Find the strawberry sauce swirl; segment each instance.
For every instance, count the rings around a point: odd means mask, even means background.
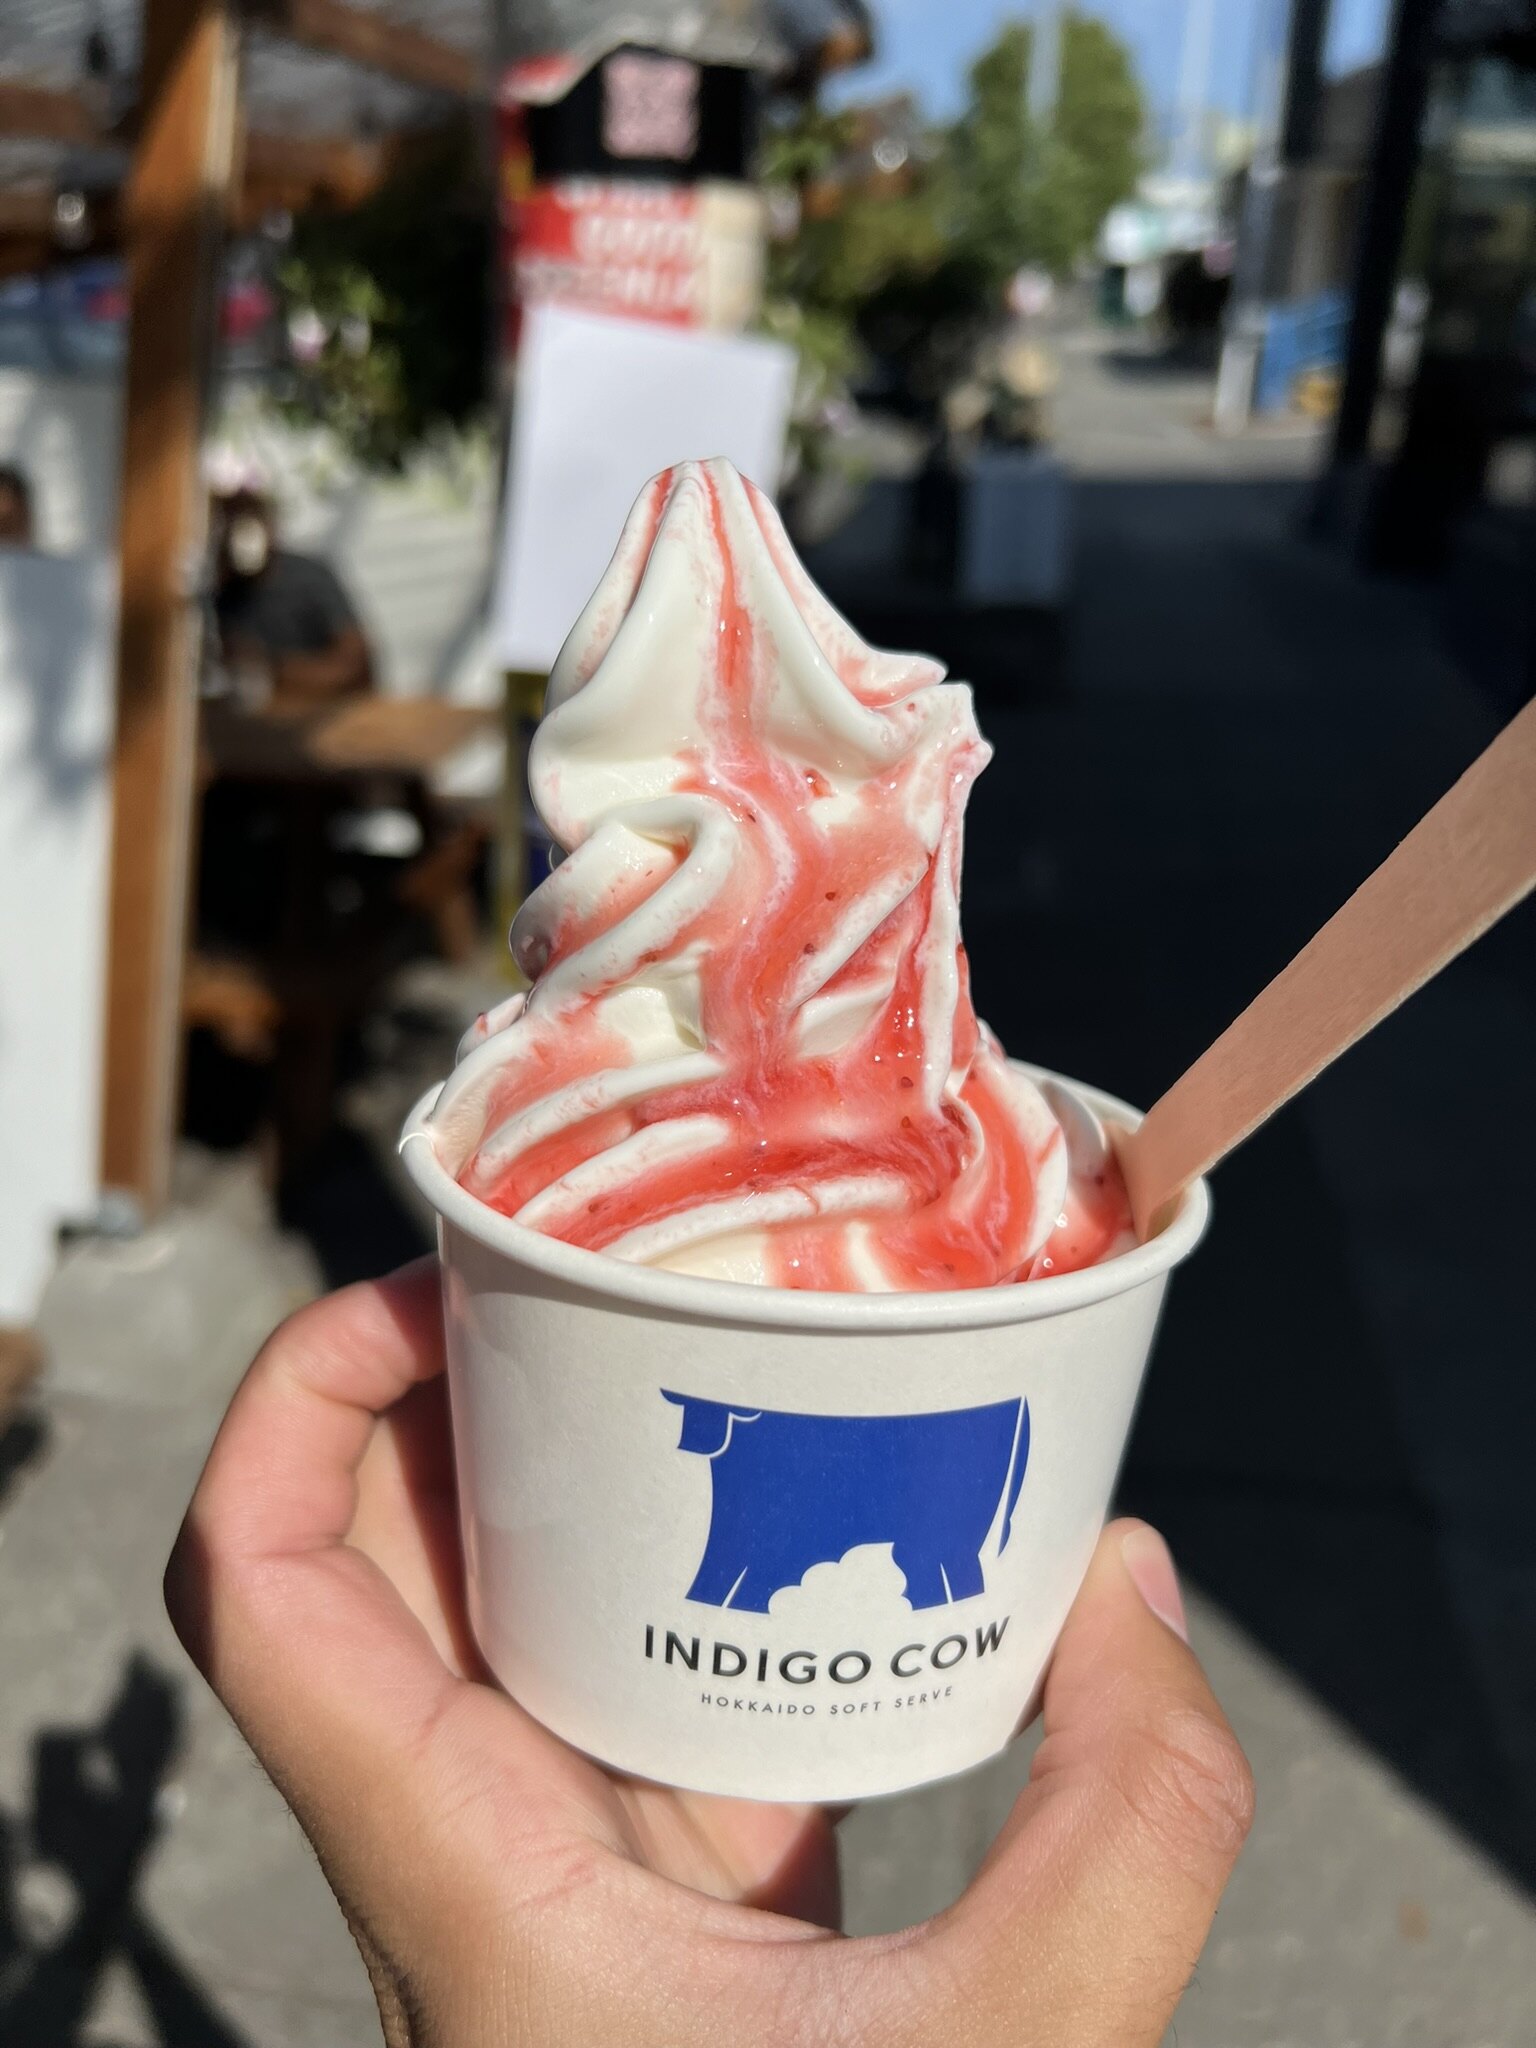
[[[559,658],[529,764],[535,802],[566,857],[518,914],[511,943],[532,988],[477,1023],[431,1119],[441,1154],[467,1190],[515,1221],[578,1246],[680,1270],[786,1287],[853,1291],[973,1288],[1091,1264],[1133,1242],[1119,1174],[1094,1117],[1056,1084],[1039,1085],[1009,1064],[972,1009],[958,920],[962,819],[969,787],[989,758],[966,691],[928,660],[870,650],[808,581],[769,502],[725,462],[683,465],[653,480],[634,510],[609,571]]]

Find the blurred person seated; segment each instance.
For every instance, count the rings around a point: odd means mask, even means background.
[[[0,547],[30,549],[35,545],[31,486],[22,469],[10,464],[0,464]]]
[[[261,491],[246,487],[214,499],[214,608],[224,664],[241,699],[287,709],[320,706],[371,692],[374,686],[374,656],[354,607],[334,571],[324,561],[279,547],[273,504]]]
[[[233,745],[221,764],[217,743],[204,751],[193,947],[182,1014],[189,1030],[187,1112],[190,1128],[216,1146],[240,1141],[260,1127],[272,1177],[287,1195],[299,1188],[334,1119],[338,1074],[352,1054],[361,1020],[385,973],[429,947],[454,960],[469,956],[479,936],[475,881],[489,834],[481,820],[460,818],[437,802],[408,744],[391,752],[387,713],[412,707],[375,697],[374,654],[346,591],[326,563],[278,546],[276,515],[265,479],[228,450],[215,449],[204,470],[210,495],[208,636],[212,660],[204,695],[230,700],[207,711]],[[303,735],[347,720],[349,706],[373,724],[380,765],[348,769]],[[260,726],[297,714],[295,744],[264,755]]]

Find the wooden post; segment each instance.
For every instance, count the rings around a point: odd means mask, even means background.
[[[105,1061],[103,1181],[151,1214],[166,1200],[174,1135],[195,760],[199,617],[188,584],[206,529],[200,470],[201,437],[218,293],[218,260],[235,152],[237,87],[235,26],[223,0],[144,0],[138,139],[126,195],[129,344],[125,384],[120,525],[120,608]]]
[[[543,714],[548,675],[529,671],[509,671],[504,674],[504,726],[506,753],[495,876],[496,915],[503,937],[524,900],[548,871],[548,845],[530,834],[531,801],[528,785],[528,750],[534,729]],[[515,986],[525,986],[524,978],[504,947],[498,958],[503,974]]]
[[[1372,154],[1361,211],[1355,255],[1351,318],[1329,464],[1320,487],[1369,460],[1371,431],[1380,383],[1380,353],[1391,314],[1409,200],[1420,155],[1420,136],[1429,89],[1437,0],[1395,0],[1386,61],[1383,69]]]

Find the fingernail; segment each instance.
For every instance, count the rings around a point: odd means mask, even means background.
[[[1183,1600],[1172,1556],[1162,1536],[1148,1524],[1138,1522],[1129,1529],[1121,1540],[1122,1557],[1133,1583],[1152,1612],[1187,1643],[1188,1631]]]

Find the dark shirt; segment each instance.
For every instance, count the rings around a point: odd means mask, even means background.
[[[359,629],[356,613],[332,569],[321,560],[274,548],[264,571],[254,578],[230,576],[219,589],[215,602],[220,633],[226,647],[235,642],[252,642],[275,663],[288,656],[321,654],[331,649],[344,634]]]

